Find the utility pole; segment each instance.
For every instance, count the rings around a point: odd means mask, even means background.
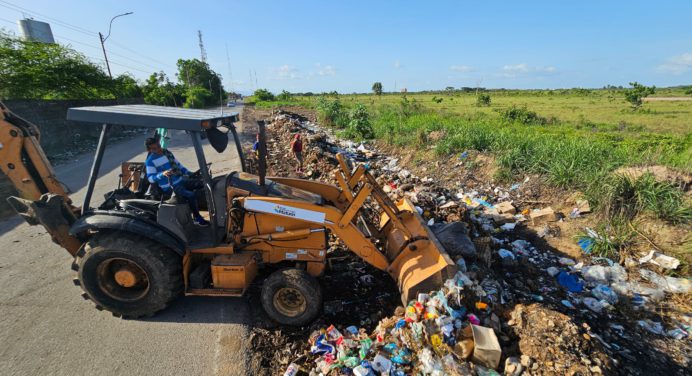
[[[104,37],[102,33],[101,32],[97,33],[99,34],[100,41],[102,48],[109,76],[112,80],[112,75],[108,59],[105,48],[105,42],[109,37],[111,33],[112,24],[115,19],[119,17],[133,14],[133,12],[129,12],[121,14],[120,14],[113,17],[110,22],[109,27],[108,35]]]
[[[108,73],[110,78],[112,79],[112,75],[111,70],[109,64],[108,58],[106,52],[104,43],[105,41],[103,36],[101,32],[99,32],[99,36],[103,52],[107,68]]]

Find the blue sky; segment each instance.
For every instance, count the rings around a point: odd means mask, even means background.
[[[381,81],[386,91],[405,88],[411,91],[465,86],[523,88],[601,87],[608,84],[623,85],[635,80],[649,85],[666,86],[692,83],[692,1],[591,1],[326,1],[172,1],[0,0],[0,27],[16,31],[15,21],[25,15],[50,23],[58,41],[72,46],[98,62],[102,56],[96,31],[106,32],[111,16],[129,11],[135,14],[115,20],[111,37],[106,43],[114,73],[130,72],[142,80],[153,71],[162,70],[174,79],[176,59],[200,57],[196,30],[202,30],[210,66],[223,76],[226,87],[246,93],[260,87],[277,92],[281,90],[318,92],[336,90],[344,93],[369,91],[373,82]]]

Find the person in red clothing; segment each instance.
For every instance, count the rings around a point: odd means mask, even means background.
[[[297,172],[302,172],[303,159],[302,154],[303,146],[300,134],[295,134],[294,138],[290,145],[291,150],[299,164],[299,168],[298,168]]]

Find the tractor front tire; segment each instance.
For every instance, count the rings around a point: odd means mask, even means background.
[[[264,281],[261,293],[261,299],[262,305],[269,317],[280,324],[292,326],[303,326],[314,320],[320,312],[322,304],[322,294],[321,287],[316,279],[303,270],[299,269],[283,269],[273,273]]]
[[[154,241],[134,234],[121,232],[109,232],[94,235],[78,252],[72,267],[78,274],[74,282],[84,290],[83,298],[94,301],[98,310],[106,309],[117,317],[129,318],[150,317],[165,307],[183,292],[182,261],[180,256],[172,250]]]

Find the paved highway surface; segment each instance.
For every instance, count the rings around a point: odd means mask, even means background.
[[[72,283],[74,272],[69,268],[73,258],[53,242],[41,226],[29,226],[16,216],[0,222],[0,374],[8,375],[248,375],[246,366],[247,326],[250,311],[245,298],[181,297],[166,310],[149,319],[139,320],[123,320],[112,316],[109,312],[96,310],[92,302],[81,299],[81,290]],[[127,160],[144,161],[143,136],[111,145],[106,151],[100,177],[97,182],[93,202],[97,206],[104,193],[116,187],[120,163]],[[75,193],[71,196],[77,205],[81,204],[93,155],[86,154],[56,168],[57,175]],[[182,163],[192,171],[198,168],[189,137],[184,132],[174,132],[170,148]],[[206,154],[214,173],[236,169],[239,162],[232,143],[222,156],[205,144]]]

